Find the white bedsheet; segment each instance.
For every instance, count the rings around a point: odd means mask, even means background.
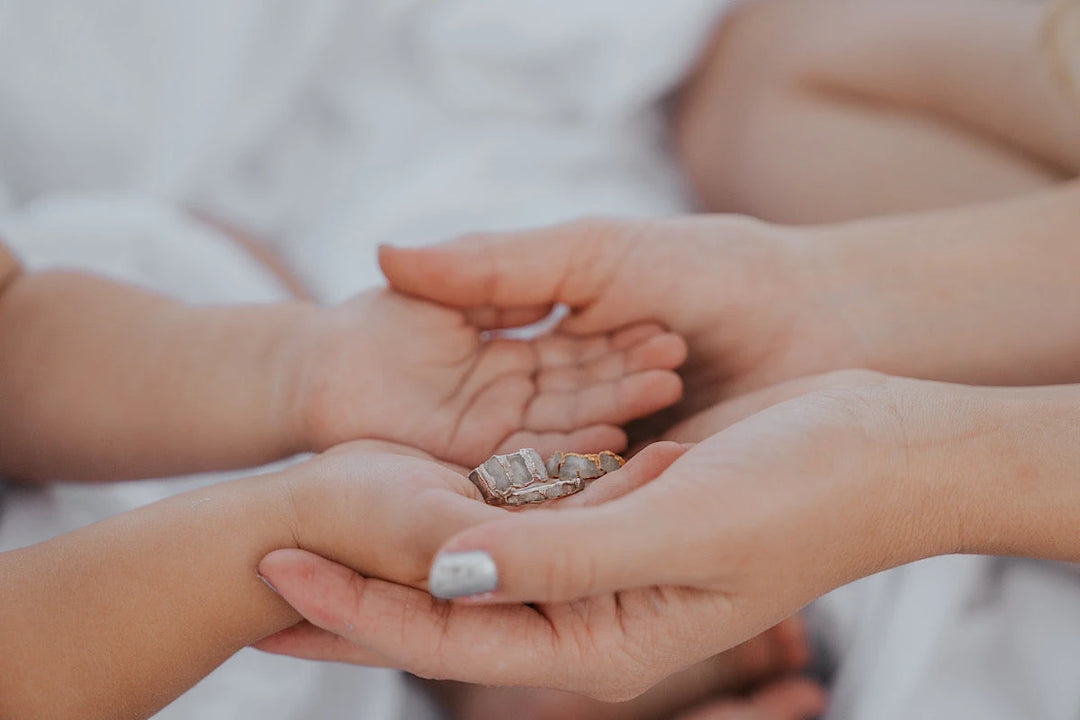
[[[532,225],[591,213],[656,214],[683,210],[682,189],[664,153],[659,101],[686,70],[725,0],[513,0],[502,4],[469,0],[181,0],[147,3],[140,0],[0,0],[0,232],[32,267],[64,265],[88,268],[198,302],[253,302],[281,298],[281,288],[247,258],[181,209],[190,207],[228,220],[275,243],[321,297],[337,300],[381,281],[373,258],[378,242],[428,242],[470,229]],[[310,663],[247,651],[236,656],[159,715],[159,720],[300,719],[415,720],[432,712],[392,671]],[[0,550],[25,545],[222,476],[16,492],[8,494],[0,529]]]
[[[145,3],[140,0],[0,0],[0,211],[0,230],[34,267],[64,264],[91,268],[197,302],[259,302],[284,296],[274,279],[180,208],[193,207],[231,221],[274,242],[323,299],[339,299],[379,281],[373,250],[379,242],[423,243],[471,229],[528,226],[588,214],[653,215],[685,211],[683,191],[665,152],[659,101],[684,72],[725,0],[507,0],[381,0],[375,1],[203,0]],[[1080,584],[1075,573],[1058,565],[948,557],[868,579],[825,599],[813,611],[817,631],[841,662],[830,718],[1080,718]],[[421,718],[428,712],[393,672],[306,663],[244,651],[158,716],[172,719]],[[10,493],[0,527],[0,550],[24,545],[221,476]]]

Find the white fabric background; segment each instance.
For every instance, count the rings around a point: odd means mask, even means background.
[[[431,242],[465,230],[552,222],[586,213],[657,214],[683,210],[682,191],[664,152],[658,100],[685,72],[724,0],[478,1],[470,0],[174,0],[0,0],[0,232],[32,268],[66,265],[88,268],[200,303],[265,301],[283,297],[276,283],[212,230],[187,216],[183,208],[195,208],[230,221],[275,243],[323,299],[339,299],[380,282],[373,255],[378,242]],[[246,650],[158,715],[161,720],[348,718],[378,720],[423,718],[431,712],[396,672],[308,663]],[[222,476],[11,493],[0,526],[0,550],[25,545]]]
[[[588,214],[653,215],[685,211],[684,192],[666,155],[659,101],[679,81],[725,0],[360,0],[95,0],[0,0],[0,232],[34,268],[62,264],[91,268],[196,302],[256,302],[283,297],[275,281],[182,208],[196,208],[238,224],[275,244],[323,299],[336,300],[379,282],[373,250],[378,243],[426,243],[469,230],[536,225]],[[943,558],[884,574],[838,591],[814,608],[815,625],[829,651],[842,659],[829,717],[883,720],[915,718],[1080,718],[1080,589],[1075,571],[1052,565],[976,558]],[[393,672],[306,663],[244,651],[159,715],[164,719],[420,718],[427,712]],[[0,549],[16,548],[221,476],[94,487],[67,486],[8,494],[0,532]]]

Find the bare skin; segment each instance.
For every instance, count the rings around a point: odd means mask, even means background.
[[[1080,173],[1080,115],[1075,85],[1064,80],[1047,39],[1045,4],[1012,0],[922,0],[900,3],[887,0],[760,0],[738,6],[721,24],[698,69],[682,90],[673,120],[675,146],[705,210],[744,213],[777,222],[805,224],[945,207],[1007,197],[1044,188]]]
[[[621,448],[626,440],[618,425],[677,400],[680,381],[671,370],[681,364],[686,348],[680,339],[648,323],[592,338],[553,336],[534,342],[499,340],[487,343],[461,313],[386,292],[369,292],[338,306],[325,308],[305,303],[204,308],[188,307],[152,293],[85,274],[62,272],[24,274],[5,250],[0,287],[0,417],[0,473],[21,480],[113,480],[249,466],[359,438],[394,440],[422,447],[434,455],[466,465],[478,463],[497,450],[532,445],[546,451],[571,447],[592,451]]]
[[[715,705],[715,698],[726,698],[733,707],[751,703],[752,699],[744,697],[747,690],[784,682],[787,678],[803,669],[811,657],[802,621],[797,617],[784,622],[739,646],[667,678],[640,697],[621,703],[605,703],[585,696],[564,692],[533,689],[484,687],[450,682],[426,682],[451,718],[463,720],[501,720],[511,716],[527,720],[556,720],[564,718],[579,720],[649,720],[674,718],[705,705]],[[819,713],[824,693],[819,689],[815,692],[797,694],[775,710],[784,709],[782,716],[809,717]],[[263,647],[273,649],[272,642],[266,642]]]
[[[1009,202],[806,229],[780,227],[745,218],[702,216],[656,221],[588,221],[517,233],[475,235],[423,249],[382,249],[382,266],[393,287],[466,310],[478,323],[498,325],[504,313],[542,312],[551,302],[566,302],[573,311],[562,327],[568,333],[601,333],[632,322],[661,322],[686,338],[691,354],[682,369],[688,398],[680,407],[681,418],[728,398],[792,378],[852,367],[865,367],[893,374],[961,382],[1010,385],[1080,382],[1080,310],[1071,268],[1080,263],[1080,250],[1074,240],[1080,221],[1080,183],[1075,182]],[[543,282],[524,282],[536,265],[554,269]]]
[[[479,502],[478,492],[460,473],[425,459],[400,455],[411,450],[362,441],[278,473],[226,483],[171,498],[33,546],[0,554],[0,569],[6,579],[0,591],[0,634],[6,641],[0,663],[0,716],[96,719],[145,718],[165,705],[242,647],[297,623],[299,615],[257,578],[256,564],[271,549],[303,547],[368,571],[422,588],[433,551],[455,530],[502,513]]]
[[[625,442],[619,423],[678,398],[681,382],[672,370],[686,353],[683,341],[654,325],[640,324],[594,338],[552,336],[536,342],[485,341],[463,314],[386,291],[365,294],[330,309],[302,303],[194,309],[133,287],[78,273],[25,273],[9,250],[0,250],[0,474],[28,481],[118,479],[251,465],[356,437],[403,439],[465,464],[521,442],[543,448],[611,449]],[[370,440],[278,473],[228,483],[157,503],[34,546],[1,553],[0,635],[7,640],[0,670],[0,717],[140,718],[154,713],[243,646],[295,624],[300,617],[257,579],[257,560],[274,548],[301,548],[422,588],[433,552],[452,532],[499,512],[483,504],[459,466],[443,466],[418,449],[378,446]]]
[[[446,605],[419,591],[361,575],[302,550],[271,553],[259,566],[287,600],[325,634],[307,638],[307,651],[324,658],[400,666],[424,676],[502,684],[534,683],[616,701],[633,697],[678,670],[757,634],[828,590],[869,574],[930,555],[964,552],[1080,561],[1080,544],[1072,529],[1080,493],[1078,386],[1020,389],[961,386],[868,374],[841,386],[800,396],[739,420],[684,453],[679,446],[656,444],[593,488],[617,482],[616,496],[588,506],[515,516],[467,529],[443,546],[439,553],[482,550],[490,554],[500,572],[496,593]]]
[[[775,220],[817,222],[994,199],[1047,188],[1080,169],[1080,125],[1073,101],[1054,78],[1045,57],[1032,51],[1042,30],[1042,9],[1030,4],[915,3],[789,2],[768,1],[747,4],[724,24],[700,70],[684,90],[676,115],[676,139],[685,165],[706,207],[713,210],[744,212]],[[856,323],[824,322],[801,340],[817,335],[816,353],[797,339],[793,373],[886,361],[884,353],[871,359]],[[670,436],[683,440],[701,440],[746,413],[810,389],[843,385],[851,379],[839,374],[749,394],[684,421]],[[723,382],[702,382],[693,362],[687,372],[693,390],[713,385],[714,399],[757,386],[774,366],[757,373],[713,369]],[[736,246],[732,271],[712,278],[717,286],[736,285],[735,296],[762,280]],[[670,250],[679,235],[694,249],[698,228],[685,232],[623,227],[625,236],[641,234]],[[923,362],[922,373],[977,377],[1002,371],[972,367],[943,370],[937,358]],[[897,228],[878,268],[900,257],[895,251],[907,233],[918,238],[919,223]],[[764,286],[783,288],[799,274],[779,271]],[[895,361],[917,367],[925,347],[911,344],[910,356]],[[742,237],[775,240],[777,235],[744,226]],[[597,235],[620,235],[618,230],[599,222],[590,229]],[[494,275],[514,261],[493,253]],[[759,356],[771,361],[783,354],[775,342]],[[501,307],[474,311],[496,323]],[[724,330],[740,317],[728,304]],[[823,308],[796,291],[796,301],[809,302],[809,313]],[[1070,216],[1060,213],[1047,226],[1061,228]],[[850,237],[871,236],[873,228],[853,228]],[[730,355],[741,356],[747,348],[735,342]],[[700,358],[702,343],[693,343],[691,350]],[[843,272],[832,274],[831,281],[845,282]],[[726,225],[737,236],[740,221]],[[485,692],[472,696],[483,707]],[[780,300],[764,292],[765,304]],[[795,320],[804,331],[814,323]],[[897,347],[912,339],[901,333]],[[897,329],[884,324],[882,336]],[[713,229],[723,236],[725,222]],[[624,270],[619,264],[607,279]]]
[[[401,665],[422,675],[499,684],[540,684],[614,701],[633,697],[664,677],[757,634],[834,587],[879,570],[938,553],[969,552],[1080,560],[1072,526],[1080,499],[1076,385],[1024,389],[978,387],[892,378],[875,372],[795,382],[820,383],[815,392],[787,400],[787,390],[768,386],[832,369],[861,366],[960,383],[1044,384],[1080,382],[1080,307],[1073,270],[1079,263],[1080,185],[1074,183],[1005,203],[802,230],[738,219],[709,217],[644,223],[588,222],[524,233],[473,236],[430,249],[382,251],[383,268],[394,287],[466,309],[480,322],[497,325],[507,313],[539,312],[551,301],[571,305],[566,332],[595,332],[631,321],[658,320],[685,334],[692,351],[685,375],[691,397],[735,401],[711,410],[684,404],[674,438],[701,442],[684,455],[680,446],[652,445],[624,468],[590,487],[591,507],[522,516],[471,529],[449,542],[440,552],[488,551],[500,571],[495,595],[448,606],[411,590],[369,578],[304,552],[271,553],[260,566],[315,629],[288,650],[294,654]],[[536,265],[555,269],[548,284],[517,282]],[[405,604],[410,608],[409,635],[389,634]]]

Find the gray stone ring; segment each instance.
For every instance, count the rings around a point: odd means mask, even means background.
[[[494,455],[470,473],[469,478],[479,489],[486,503],[498,506],[517,506],[543,502],[571,495],[584,489],[585,483],[622,467],[624,459],[609,450],[596,454],[556,452],[545,462],[535,449],[523,449],[507,455]]]

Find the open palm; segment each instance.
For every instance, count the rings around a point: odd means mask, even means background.
[[[328,311],[313,334],[317,345],[303,384],[309,434],[318,448],[357,438],[376,438],[418,447],[441,459],[472,467],[494,453],[532,446],[545,453],[561,449],[582,451],[619,450],[627,440],[619,426],[678,401],[682,385],[674,370],[685,359],[685,342],[653,323],[641,323],[590,335],[554,334],[531,341],[490,339],[459,310],[449,309],[391,292],[368,292]]]

